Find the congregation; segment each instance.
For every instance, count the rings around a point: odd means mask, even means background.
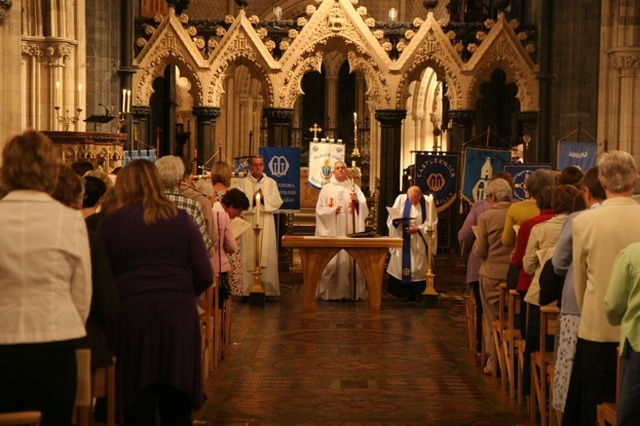
[[[200,314],[211,308],[207,292],[218,275],[220,292],[229,295],[248,296],[251,280],[246,277],[256,263],[263,268],[266,296],[280,296],[274,214],[283,203],[274,181],[264,173],[264,158],[251,157],[251,174],[231,189],[231,171],[227,163],[215,163],[209,184],[191,181],[191,164],[168,154],[154,163],[137,158],[109,175],[77,165],[60,165],[50,140],[39,132],[27,131],[10,139],[3,149],[0,173],[0,215],[4,220],[0,236],[0,370],[0,412],[31,410],[42,411],[42,425],[71,425],[76,392],[76,348],[90,348],[92,371],[116,363],[116,408],[122,425],[166,424],[190,426],[192,413],[204,404]],[[558,173],[539,168],[526,179],[527,200],[513,202],[514,183],[509,173],[497,172],[485,188],[485,198],[473,205],[458,235],[462,255],[467,261],[467,281],[477,320],[471,340],[486,373],[508,380],[528,401],[533,418],[539,414],[544,425],[553,418],[564,425],[594,425],[599,421],[603,403],[617,403],[617,425],[635,424],[640,415],[636,404],[640,363],[639,308],[640,229],[635,226],[640,206],[632,197],[639,181],[635,158],[623,151],[603,152],[597,165],[583,172],[573,166]],[[437,221],[433,201],[413,185],[393,203],[401,217],[388,219],[389,235],[403,238],[403,247],[390,249],[388,293],[407,301],[420,301],[428,265],[426,230],[433,231]],[[362,232],[368,209],[362,190],[347,176],[345,163],[336,162],[332,180],[321,190],[316,209],[318,235],[334,236]],[[367,289],[358,270],[348,258],[336,257],[323,274],[316,296],[319,300],[367,299]],[[519,300],[509,320],[517,333],[519,359],[506,357],[502,319],[505,312],[505,290]],[[260,259],[253,258],[254,235],[246,232],[240,240],[232,231],[231,221],[245,214],[258,222],[265,235]],[[551,307],[557,311],[556,330],[549,336],[541,321]],[[550,379],[539,365],[540,351],[552,353]],[[98,400],[94,416],[105,415]]]
[[[596,166],[584,171],[572,166],[560,172],[538,169],[528,176],[525,183],[528,199],[513,201],[514,186],[510,176],[500,173],[495,174],[484,190],[487,199],[474,203],[458,233],[461,254],[467,261],[467,281],[470,295],[468,316],[476,318],[468,333],[470,346],[475,351],[485,373],[501,378],[503,390],[510,386],[510,396],[526,399],[531,421],[539,417],[542,424],[583,425],[608,424],[627,425],[636,424],[640,416],[637,406],[638,333],[639,329],[637,269],[639,260],[640,231],[637,225],[640,206],[632,197],[637,192],[638,172],[634,158],[623,150],[602,153]],[[605,416],[608,409],[618,421]]]

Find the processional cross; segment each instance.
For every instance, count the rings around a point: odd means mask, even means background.
[[[314,134],[314,139],[317,139],[317,134],[323,130],[323,129],[318,126],[317,123],[313,123],[315,124],[308,130]]]

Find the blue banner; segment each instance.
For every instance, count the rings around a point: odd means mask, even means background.
[[[504,171],[510,174],[513,178],[515,188],[514,193],[514,201],[521,201],[529,198],[529,195],[526,189],[525,181],[532,172],[538,169],[545,169],[550,170],[551,168],[549,164],[513,164],[504,166]]]
[[[468,147],[465,151],[464,159],[463,182],[461,191],[463,199],[473,204],[477,201],[484,199],[484,189],[494,173],[503,170],[504,166],[510,164],[511,154],[511,150],[496,150],[472,148]]]
[[[574,142],[563,141],[558,142],[557,153],[557,167],[560,171],[569,166],[578,166],[583,172],[596,164],[597,152],[598,147],[597,143],[589,142]]]
[[[425,195],[432,194],[434,198],[436,207],[438,211],[442,211],[451,205],[457,196],[456,192],[458,171],[458,155],[416,154],[415,185],[419,186]]]
[[[277,183],[283,203],[279,211],[281,212],[292,211],[300,211],[300,148],[264,147],[259,147],[259,154],[264,157],[265,167],[265,174],[274,179]]]

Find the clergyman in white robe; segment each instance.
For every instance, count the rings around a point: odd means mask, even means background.
[[[255,227],[256,221],[256,210],[260,209],[258,224],[261,229],[260,236],[260,252],[261,284],[267,296],[280,296],[280,287],[278,269],[278,243],[274,213],[280,208],[283,203],[276,181],[263,174],[264,164],[262,157],[252,157],[252,172],[239,182],[238,188],[244,192],[250,202],[250,207],[244,214],[247,221]],[[253,229],[249,229],[241,235],[241,253],[244,276],[244,296],[249,295],[254,284],[255,258],[255,233]],[[261,191],[260,203],[256,203],[256,194]]]
[[[316,236],[344,236],[348,234],[365,231],[365,220],[369,214],[365,196],[359,187],[346,177],[346,167],[341,171],[336,171],[334,165],[334,175],[320,192],[316,206]],[[368,292],[364,275],[351,256],[342,249],[335,257],[330,260],[317,283],[316,298],[320,300],[349,300],[368,299]],[[344,174],[344,180],[340,181],[336,178],[336,174]],[[351,193],[355,193],[356,200],[352,203]],[[357,287],[354,291],[354,278]],[[344,168],[344,163],[339,162],[335,165],[341,164]],[[354,265],[356,267],[354,276]]]

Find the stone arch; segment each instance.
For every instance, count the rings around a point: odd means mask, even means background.
[[[482,67],[474,70],[472,79],[468,90],[465,109],[474,109],[477,102],[480,97],[480,85],[484,82],[490,80],[492,74],[495,70],[500,69],[506,74],[506,81],[515,84],[518,90],[516,97],[520,103],[521,111],[531,111],[535,110],[536,100],[536,83],[534,74],[524,69],[521,63],[515,59],[507,56],[497,55],[483,63]]]
[[[297,57],[284,74],[282,90],[279,96],[279,106],[285,108],[293,108],[297,97],[302,93],[301,84],[303,76],[308,72],[321,70],[323,58],[330,52],[337,51],[345,54],[349,64],[351,72],[359,71],[364,75],[368,90],[367,95],[375,109],[391,109],[392,97],[388,87],[386,73],[382,71],[373,56],[369,54],[362,44],[354,41],[342,35],[338,34],[317,40],[313,45],[305,46],[306,53]]]
[[[202,103],[203,95],[201,76],[195,68],[193,64],[184,57],[171,50],[166,50],[154,57],[154,59],[140,64],[141,71],[134,75],[134,84],[136,88],[134,92],[135,105],[150,105],[150,96],[154,93],[153,82],[157,77],[163,77],[165,69],[169,66],[176,66],[180,71],[181,76],[187,78],[191,83],[190,93],[194,101],[194,104],[198,105]]]
[[[237,52],[228,56],[225,61],[212,71],[212,79],[206,91],[205,102],[206,105],[219,106],[221,97],[224,92],[224,82],[229,71],[235,67],[240,66],[245,66],[249,71],[251,76],[255,79],[262,82],[262,87],[261,94],[264,101],[264,106],[267,107],[273,106],[275,102],[273,81],[265,69],[258,64],[255,58],[249,57],[246,52]]]
[[[459,77],[459,73],[454,71],[448,63],[438,56],[424,56],[416,55],[415,59],[405,73],[399,84],[396,94],[396,105],[400,108],[406,104],[407,99],[411,96],[410,85],[413,81],[420,81],[423,71],[428,68],[432,68],[436,72],[438,79],[446,83],[448,87],[447,96],[450,104],[450,108],[454,110],[461,109],[464,102],[462,83]]]

